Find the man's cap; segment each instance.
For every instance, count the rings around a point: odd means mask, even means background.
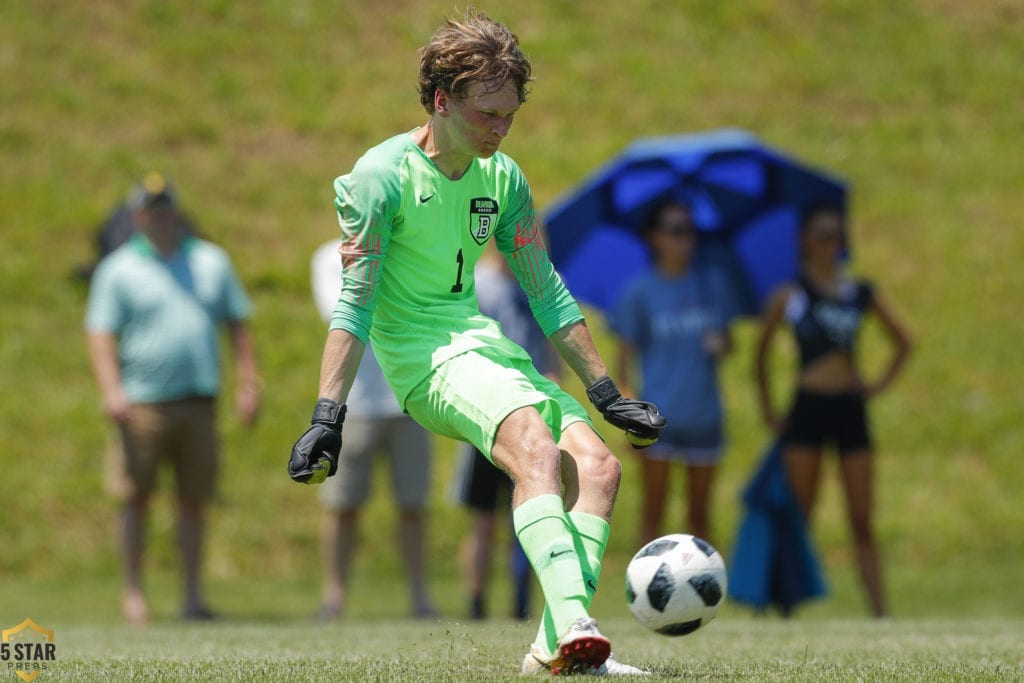
[[[129,205],[132,209],[151,208],[158,206],[176,208],[176,200],[173,188],[163,175],[157,172],[149,172],[144,177],[133,189],[129,196]]]

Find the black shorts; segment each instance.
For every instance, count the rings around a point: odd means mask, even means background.
[[[475,447],[466,444],[460,456],[458,471],[454,483],[454,494],[457,502],[472,509],[483,512],[496,512],[500,506],[508,508],[511,504],[512,482],[505,472],[493,464]]]
[[[781,438],[783,445],[819,448],[833,444],[841,455],[860,450],[870,449],[872,445],[869,431],[865,399],[862,394],[821,394],[798,390]]]

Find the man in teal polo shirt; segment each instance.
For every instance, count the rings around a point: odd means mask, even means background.
[[[215,405],[221,386],[217,335],[220,325],[228,327],[237,363],[238,390],[235,403],[243,423],[252,425],[259,409],[259,377],[247,323],[251,305],[223,249],[184,232],[172,191],[160,175],[149,174],[133,194],[130,202],[138,233],[100,262],[92,281],[85,322],[92,365],[100,389],[104,410],[120,432],[117,447],[112,450],[108,480],[113,492],[124,500],[121,538],[125,572],[123,614],[130,623],[141,626],[148,621],[148,610],[141,583],[145,519],[160,462],[168,459],[174,466],[179,504],[179,539],[185,577],[184,618],[209,619],[212,615],[202,597],[199,579],[205,505],[214,494],[218,462]]]

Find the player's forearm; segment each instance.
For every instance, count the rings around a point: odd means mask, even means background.
[[[542,240],[539,225],[533,217],[531,208],[529,218],[524,218],[521,224],[529,226],[523,230],[517,229],[513,240],[511,233],[501,234],[496,237],[496,243],[499,249],[505,253],[510,268],[526,295],[533,315],[544,334],[550,336],[578,321],[583,317],[579,307],[551,262]]]
[[[618,351],[616,359],[617,380],[621,386],[621,390],[628,395],[635,395],[634,384],[632,380],[632,376],[634,367],[634,355],[632,347],[624,340],[620,339],[618,345]]]
[[[353,383],[365,346],[357,337],[348,331],[340,329],[331,329],[328,335],[322,361],[318,397],[331,399],[341,403],[345,401]]]
[[[599,354],[590,331],[584,320],[580,320],[558,330],[549,338],[557,351],[585,386],[589,386],[602,377],[607,376],[607,369]]]

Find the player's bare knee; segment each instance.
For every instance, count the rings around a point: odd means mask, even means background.
[[[550,431],[535,410],[531,408],[518,410],[507,417],[499,428],[492,451],[493,461],[505,470],[516,484],[540,484],[549,486],[559,480],[559,469],[560,453]]]
[[[577,461],[580,481],[585,485],[595,486],[607,490],[614,491],[618,489],[622,474],[622,468],[620,462],[603,443],[599,445],[589,448],[578,454]]]
[[[518,454],[513,454],[511,466],[515,469],[509,469],[509,473],[515,483],[520,484],[549,485],[560,480],[559,472],[560,466],[560,452],[550,436],[547,440],[541,439],[528,443],[524,443]]]

